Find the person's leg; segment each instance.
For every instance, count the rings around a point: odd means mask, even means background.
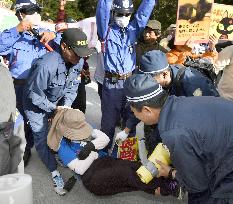
[[[122,113],[122,118],[123,122],[122,123],[123,129],[125,128],[127,119],[129,118],[131,117],[129,116],[133,114],[130,108],[131,107],[127,105],[126,107],[126,105],[127,101],[125,96],[123,96],[122,105],[122,110],[121,115]],[[130,131],[128,136],[131,137],[135,137],[136,135],[136,125],[132,127]]]
[[[115,132],[116,123],[118,118],[120,114],[122,101],[123,93],[123,85],[122,80],[119,81],[115,84],[111,84],[108,79],[104,81],[102,92],[101,111],[102,109],[101,127],[101,131],[102,131],[106,134],[107,134],[110,139],[108,146],[104,149],[107,150],[111,149]]]
[[[98,94],[100,98],[101,101],[102,99],[102,87],[103,85],[101,83],[97,82],[98,88]]]
[[[85,113],[86,109],[86,93],[85,84],[84,80],[81,80],[81,84],[80,82],[77,92],[77,96],[74,101],[71,107],[75,109],[78,109],[84,113]]]
[[[57,163],[55,157],[55,156],[49,148],[47,144],[48,124],[48,118],[47,114],[34,106],[29,107],[25,109],[25,112],[29,121],[30,126],[32,130],[33,135],[36,149],[40,158],[45,165],[51,173],[54,184],[54,188],[56,192],[60,195],[64,195],[65,194],[65,190],[63,189],[64,185],[63,179],[62,178],[60,174],[57,170]]]
[[[24,123],[24,128],[26,143],[26,145],[23,158],[24,162],[24,164],[25,168],[28,164],[31,157],[31,148],[33,147],[34,143],[33,134],[32,136],[32,131],[27,121],[26,115],[25,114],[23,110],[22,99],[23,101],[23,93],[24,85],[14,85],[16,94],[16,106],[18,110],[23,117]]]

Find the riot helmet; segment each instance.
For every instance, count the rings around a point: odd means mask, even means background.
[[[132,14],[134,12],[134,8],[132,0],[113,0],[112,9],[113,12],[114,10],[114,13],[127,14]]]

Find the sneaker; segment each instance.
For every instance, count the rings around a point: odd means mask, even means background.
[[[57,194],[62,196],[66,194],[66,190],[64,188],[64,182],[61,176],[55,175],[57,176],[53,177],[54,187],[54,189]]]

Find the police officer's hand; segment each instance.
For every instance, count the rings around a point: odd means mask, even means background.
[[[39,34],[42,36],[40,42],[47,44],[47,43],[55,38],[56,38],[56,34],[53,32],[49,32],[47,31]]]
[[[126,128],[124,130],[116,134],[116,138],[114,139],[118,142],[116,143],[121,143],[118,141],[122,141],[121,142],[125,140],[126,140],[126,139],[128,136],[130,129]]]
[[[158,173],[157,177],[161,177],[162,176],[167,178],[169,176],[169,172],[172,168],[173,167],[169,166],[158,160],[156,160],[156,163],[160,165],[160,168],[158,168],[159,174]],[[175,169],[172,173],[172,177],[175,177],[176,171]]]
[[[23,32],[29,30],[31,30],[32,26],[32,24],[26,21],[21,21],[16,27],[17,31],[19,32]]]

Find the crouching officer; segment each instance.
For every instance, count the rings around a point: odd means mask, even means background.
[[[47,49],[41,42],[48,44],[54,49],[56,48],[60,41],[60,35],[56,36],[54,32],[50,32],[40,27],[41,18],[40,13],[41,9],[35,0],[16,0],[15,9],[16,13],[15,14],[20,22],[17,26],[11,28],[3,31],[0,36],[0,55],[5,55],[9,56],[9,69],[13,78],[14,82],[14,86],[16,94],[16,104],[17,108],[23,116],[26,122],[26,117],[24,114],[22,104],[23,89],[31,67],[34,60],[43,55],[47,53]],[[33,141],[32,134],[30,128],[25,121],[24,126],[25,136],[27,143],[24,154],[24,163],[26,167],[31,156],[31,149],[33,146]],[[37,32],[41,34],[41,39],[39,39],[30,31],[33,29]]]
[[[53,177],[55,191],[60,195],[64,195],[66,193],[63,189],[64,184],[61,176],[57,170],[57,164],[54,155],[47,146],[48,121],[54,114],[58,110],[64,107],[70,107],[77,94],[79,80],[78,80],[80,72],[83,66],[83,59],[80,58],[88,56],[92,53],[87,46],[87,37],[82,31],[76,28],[70,28],[65,31],[62,36],[59,52],[50,52],[38,59],[32,67],[29,77],[25,86],[23,97],[23,107],[33,133],[34,140],[36,149],[42,161],[52,174],[52,179]]]
[[[188,204],[216,204],[233,203],[233,130],[232,126],[233,122],[233,102],[219,97],[213,97],[209,96],[203,97],[184,97],[168,96],[168,94],[157,81],[147,74],[136,74],[126,80],[124,87],[127,99],[132,110],[137,118],[148,125],[157,124],[164,145],[166,145],[170,153],[171,161],[175,169],[157,160],[156,162],[162,167],[159,170],[159,176],[174,178],[188,191]]]
[[[166,55],[162,52],[158,50],[154,50],[148,52],[141,57],[140,64],[140,73],[149,74],[156,80],[158,81],[163,88],[167,91],[169,95],[182,96],[188,96],[186,97],[195,96],[220,96],[214,85],[212,81],[197,70],[192,68],[186,67],[184,68],[178,65],[169,65]],[[153,137],[150,137],[152,130],[145,134],[146,140],[146,145],[149,152],[153,151],[157,143],[161,141],[157,128],[154,128],[157,133],[158,137],[155,138],[153,133]],[[126,124],[126,128],[116,136],[116,139],[120,139],[123,140],[127,138],[129,130],[136,124],[139,122],[132,114]]]

